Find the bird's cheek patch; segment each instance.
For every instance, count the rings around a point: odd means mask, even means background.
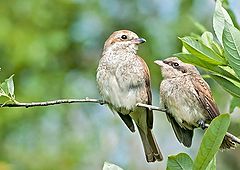
[[[115,43],[119,41],[117,39],[113,39],[110,44],[114,44]]]

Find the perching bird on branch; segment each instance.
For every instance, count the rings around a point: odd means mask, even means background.
[[[109,107],[113,112],[118,114],[123,121],[132,133],[135,129],[133,119],[136,124],[142,140],[147,162],[161,161],[163,158],[157,143],[151,130],[153,126],[153,112],[146,108],[135,107],[137,103],[152,104],[152,99],[150,85],[150,76],[148,68],[143,59],[137,55],[138,45],[144,43],[145,39],[139,37],[134,33],[128,30],[121,30],[113,33],[105,42],[101,59],[100,59],[96,77],[98,88],[103,100],[107,102]]]
[[[207,83],[201,76],[197,69],[193,65],[184,63],[175,57],[171,57],[162,61],[160,60],[155,61],[161,68],[162,75],[164,79],[161,83],[160,88],[160,95],[161,103],[166,110],[167,117],[171,124],[177,138],[180,143],[187,147],[190,147],[192,143],[193,132],[194,128],[200,127],[204,128],[205,123],[208,123],[220,114],[217,106],[213,98],[209,87]],[[235,148],[235,143],[229,136],[225,136],[223,141],[221,145],[221,149],[226,149]]]

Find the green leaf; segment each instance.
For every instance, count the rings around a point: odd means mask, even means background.
[[[123,169],[116,165],[106,162],[104,162],[104,165],[102,170],[123,170]]]
[[[223,48],[219,46],[219,44],[214,41],[213,41],[212,45],[212,49],[220,55],[223,56]]]
[[[236,97],[233,97],[231,101],[230,108],[230,113],[232,113],[234,111],[235,107],[239,107],[240,109],[240,98]]]
[[[209,127],[206,131],[204,135],[201,143],[200,148],[196,157],[193,164],[193,170],[205,170],[209,164],[210,162],[214,157],[214,156],[217,152],[221,144],[229,126],[230,122],[230,115],[228,114],[221,114],[212,121]]]
[[[222,68],[220,68],[224,66],[219,66],[208,63],[198,58],[191,54],[182,53],[178,53],[173,55],[176,56],[182,61],[186,63],[189,63],[207,70],[221,75],[225,77],[227,77],[240,82],[240,80],[232,74],[231,73],[227,71]]]
[[[226,58],[228,61],[230,66],[231,66],[238,76],[240,79],[240,31],[234,27],[228,24],[226,24],[224,29],[223,32],[223,42],[224,50]]]
[[[210,48],[214,51],[221,56],[223,55],[223,50],[213,39],[213,34],[210,32],[206,31],[202,34],[201,39],[202,41],[204,45],[205,45]]]
[[[180,153],[177,155],[170,156],[168,157],[167,166],[167,170],[192,170],[193,161],[192,160],[186,153]]]
[[[211,48],[211,44],[213,43],[213,36],[211,32],[205,31],[202,35],[201,37],[203,44],[210,48]]]
[[[15,75],[10,76],[8,79],[5,80],[7,84],[8,90],[8,91],[12,98],[13,97],[14,99],[14,87],[13,76]]]
[[[237,83],[232,80],[231,82],[230,79],[225,78],[218,75],[211,75],[212,78],[219,84],[228,92],[232,95],[236,97],[240,97],[240,87]]]
[[[222,36],[224,28],[225,22],[227,22],[232,25],[233,25],[233,23],[231,19],[231,18],[226,10],[222,7],[222,3],[218,0],[216,2],[215,10],[213,18],[213,28],[216,35],[220,43],[223,44],[222,41]]]
[[[7,95],[5,93],[1,88],[0,91],[0,97],[3,96]]]
[[[234,71],[230,66],[218,66],[227,72],[234,76],[235,77],[231,79],[233,79],[240,82],[240,80]]]
[[[208,47],[198,40],[192,37],[184,37],[179,39],[182,41],[183,45],[189,52],[197,57],[202,60],[207,62],[211,64],[218,65],[225,65],[226,63],[225,59],[223,58],[218,54]]]
[[[9,91],[8,93],[8,88],[6,80],[2,83],[1,82],[0,88],[1,86],[2,93],[5,93],[3,94],[8,95]]]
[[[1,82],[0,89],[0,96],[3,96],[8,98],[12,100],[15,100],[14,92],[14,88],[13,77],[15,75],[13,75],[11,76],[2,83]]]
[[[214,155],[214,157],[208,165],[206,169],[207,170],[216,170],[216,155]]]

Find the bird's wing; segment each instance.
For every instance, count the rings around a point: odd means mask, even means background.
[[[192,79],[191,78],[192,84],[193,84],[198,96],[197,97],[200,102],[205,110],[206,110],[208,115],[207,115],[210,120],[211,120],[218,116],[220,113],[214,100],[211,93],[210,89],[208,85],[205,81],[200,75],[196,74],[192,76],[191,75]]]
[[[118,114],[125,124],[129,129],[131,132],[135,132],[135,128],[133,122],[133,121],[129,114],[125,115],[119,112],[118,113]]]
[[[187,147],[191,147],[193,135],[193,130],[185,129],[179,126],[180,125],[176,122],[175,118],[172,117],[170,113],[166,113],[168,121],[171,123],[172,127],[177,138],[179,142],[183,144],[183,145]],[[169,110],[166,108],[165,106],[166,110]]]
[[[197,76],[191,76],[193,77],[192,82],[196,91],[197,92],[199,101],[203,104],[202,105],[206,110],[207,111],[209,120],[211,120],[220,115],[220,113],[214,100],[211,93],[210,89],[208,85],[205,81],[200,75],[195,75]],[[226,136],[225,136],[222,143],[220,147],[222,149],[232,149],[236,147],[236,143],[230,138]]]
[[[144,69],[144,73],[145,87],[148,98],[147,104],[150,105],[152,105],[152,97],[151,88],[150,77],[150,73],[147,65],[144,60],[140,57],[138,55],[138,58],[142,64]],[[152,129],[153,127],[153,111],[146,108],[147,116],[147,124],[148,128]]]
[[[126,114],[122,114],[121,112],[114,109],[112,104],[108,104],[108,106],[110,109],[114,114],[118,114],[119,116],[125,124],[127,126],[131,132],[135,132],[135,127],[132,119],[130,115]]]

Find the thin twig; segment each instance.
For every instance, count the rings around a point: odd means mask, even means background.
[[[107,104],[107,103],[100,99],[94,99],[86,98],[84,99],[62,99],[49,101],[43,102],[32,102],[28,103],[18,102],[14,103],[0,104],[2,108],[3,107],[23,107],[28,108],[32,107],[45,106],[56,105],[63,104],[80,103],[97,103],[103,105],[103,104]]]
[[[86,98],[84,99],[65,99],[55,100],[43,102],[35,102],[25,103],[21,102],[9,103],[0,104],[1,107],[23,107],[28,108],[32,107],[45,106],[56,105],[63,104],[80,103],[96,103],[101,105],[106,104],[108,103],[100,99],[96,99]],[[137,103],[136,105],[137,107],[141,107],[146,108],[150,110],[155,110],[163,112],[167,112],[165,111],[167,110],[156,106],[144,104],[142,103]],[[226,136],[230,137],[233,141],[239,144],[240,144],[240,139],[230,133],[228,133],[227,131]],[[209,124],[205,124],[205,127],[208,128],[209,126]]]
[[[26,103],[20,102],[10,103],[0,104],[2,108],[3,107],[23,107],[28,108],[32,107],[45,106],[56,105],[63,104],[80,103],[97,103],[103,105],[108,103],[100,99],[94,99],[86,98],[84,99],[62,99],[49,101],[43,102],[34,102]],[[138,107],[142,107],[146,108],[150,110],[155,110],[165,112],[165,109],[163,109],[159,107],[145,104],[141,103],[137,103],[136,106]]]
[[[155,110],[163,112],[166,112],[166,109],[151,105],[149,105],[141,103],[137,103],[136,106],[138,107],[142,107],[146,108],[150,110]]]

